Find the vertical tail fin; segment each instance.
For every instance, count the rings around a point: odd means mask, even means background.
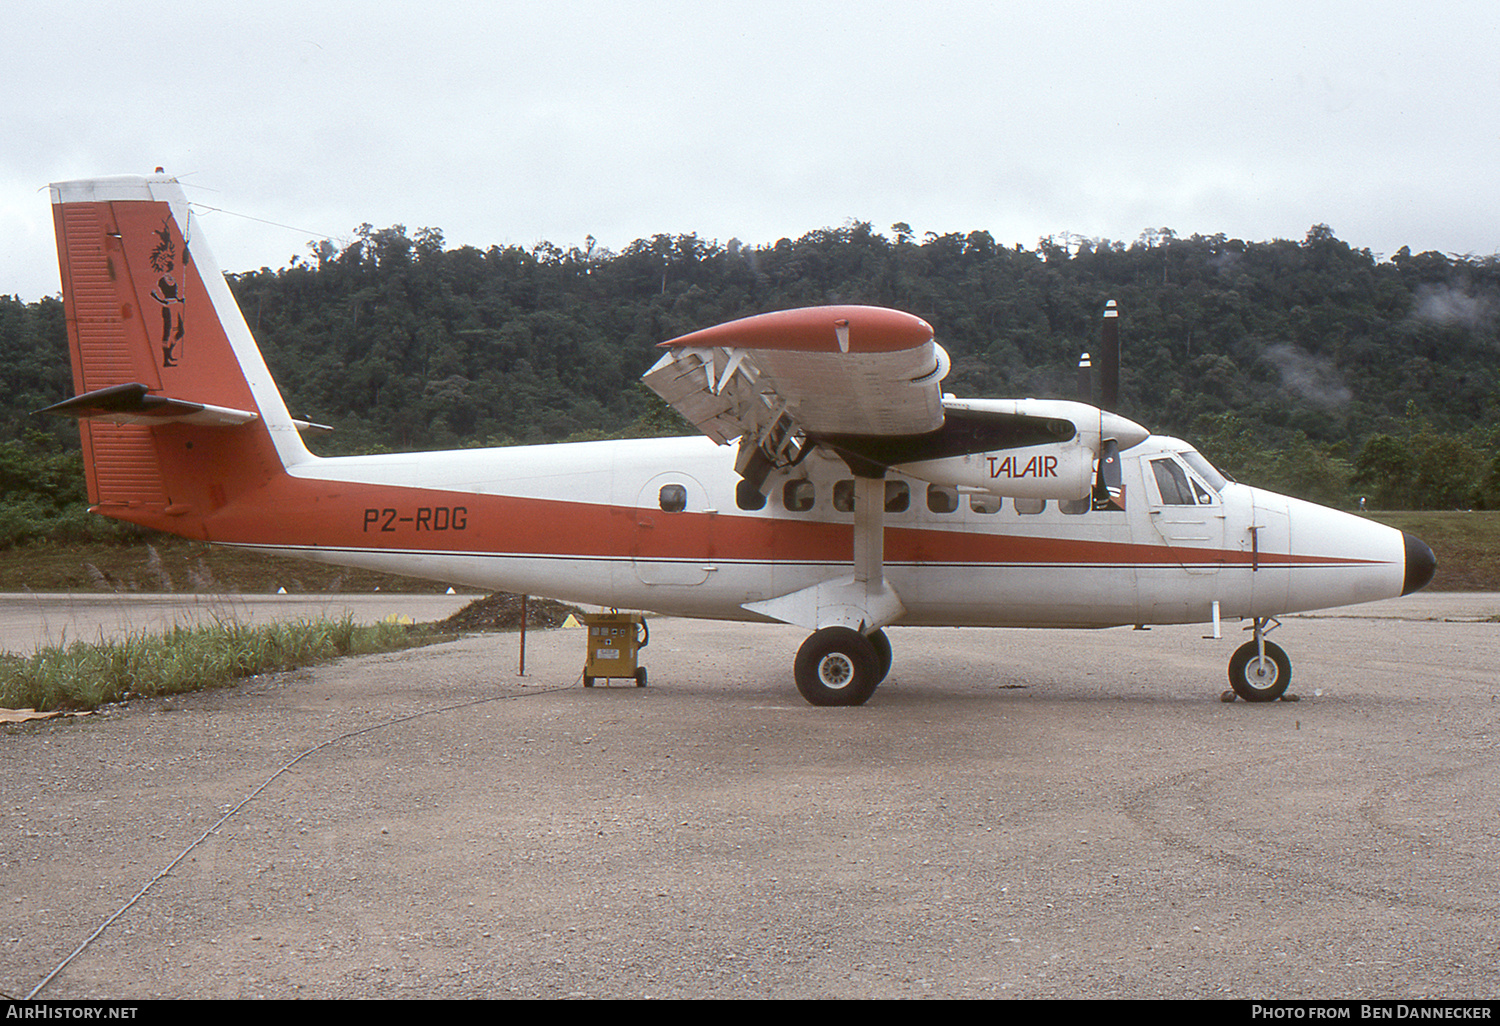
[[[293,465],[312,459],[304,445],[175,178],[158,176],[93,179],[53,184],[51,192],[76,397],[45,411],[79,417],[90,498],[98,512],[176,533],[207,537],[204,518]]]

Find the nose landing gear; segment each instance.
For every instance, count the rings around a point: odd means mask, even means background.
[[[1268,618],[1256,618],[1253,623],[1254,639],[1237,649],[1229,662],[1228,671],[1229,681],[1235,695],[1248,702],[1270,702],[1282,697],[1290,684],[1292,672],[1290,660],[1283,649],[1265,639],[1265,634],[1280,624]]]

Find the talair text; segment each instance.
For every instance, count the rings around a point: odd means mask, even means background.
[[[1034,478],[1057,478],[1058,457],[1054,456],[1043,456],[1037,455],[1031,457],[1023,464],[1014,456],[988,456],[989,475],[992,479],[1001,478],[1015,479]]]

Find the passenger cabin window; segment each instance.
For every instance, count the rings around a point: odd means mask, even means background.
[[[959,497],[957,490],[951,487],[936,485],[929,485],[927,489],[927,507],[930,512],[942,514],[949,514],[954,512],[958,509]]]
[[[1015,498],[1014,503],[1015,512],[1020,515],[1033,515],[1042,513],[1046,506],[1046,499],[1024,498]]]
[[[686,508],[687,500],[687,492],[685,486],[678,484],[666,484],[659,491],[659,505],[663,511],[672,513],[681,512]]]
[[[815,491],[812,482],[808,480],[802,479],[787,482],[783,489],[783,507],[790,512],[805,512],[811,509],[814,503]]]
[[[1089,512],[1092,504],[1090,498],[1072,500],[1059,500],[1058,507],[1062,513],[1069,515],[1080,515]]]
[[[1215,501],[1215,497],[1205,485],[1190,476],[1174,459],[1158,459],[1151,461],[1153,473],[1164,505],[1209,505]]]
[[[910,506],[910,488],[905,481],[895,481],[887,480],[885,487],[885,513],[896,513],[905,512]]]
[[[904,481],[885,481],[885,511],[889,513],[902,512],[908,508],[910,500],[909,486]],[[833,505],[838,512],[853,513],[856,506],[856,481],[845,479],[835,482],[833,494]]]
[[[998,496],[987,493],[975,493],[970,495],[970,509],[976,513],[985,514],[998,513],[1002,506],[1002,499]]]
[[[885,512],[890,513],[906,512],[910,504],[910,487],[905,481],[886,480],[885,485]],[[844,513],[853,513],[856,506],[856,481],[848,479],[835,481],[832,500],[835,510]],[[788,499],[785,507],[790,510],[794,508]],[[811,490],[811,482],[801,482],[807,485]]]
[[[750,481],[742,479],[736,484],[736,503],[741,510],[753,511],[763,509],[766,504],[766,495],[758,488],[754,487]]]
[[[855,506],[855,481],[847,479],[836,481],[834,486],[833,497],[833,504],[836,511],[844,513],[853,513]]]

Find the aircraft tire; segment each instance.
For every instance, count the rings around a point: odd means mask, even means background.
[[[875,651],[877,658],[878,681],[883,682],[888,677],[893,661],[893,652],[891,643],[884,630],[876,630],[867,636]]]
[[[1292,673],[1290,661],[1283,649],[1271,642],[1263,642],[1266,659],[1264,666],[1257,666],[1257,644],[1251,641],[1237,649],[1230,660],[1228,671],[1229,681],[1235,693],[1246,702],[1270,702],[1280,698],[1290,685]]]
[[[875,647],[865,635],[848,627],[835,626],[821,629],[809,636],[799,649],[795,663],[795,677],[797,688],[807,702],[816,706],[855,706],[865,704],[880,682],[880,660]]]

